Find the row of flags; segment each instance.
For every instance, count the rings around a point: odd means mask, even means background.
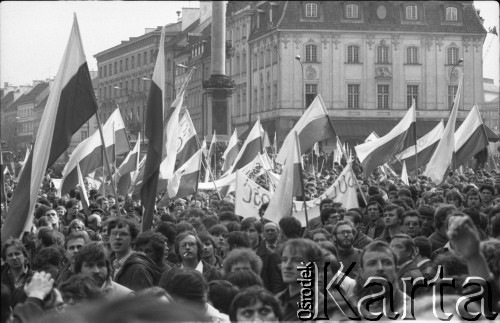
[[[158,192],[167,192],[162,199],[167,201],[196,193],[199,188],[211,189],[210,185],[223,195],[234,190],[237,198],[242,196],[241,188],[242,178],[248,187],[252,186],[258,191],[247,175],[266,175],[270,189],[261,193],[267,196],[272,195],[264,217],[277,222],[283,216],[297,216],[304,224],[308,223],[308,209],[311,216],[317,213],[317,200],[299,202],[294,200],[295,196],[306,196],[302,176],[302,152],[312,148],[319,154],[318,142],[327,139],[334,141],[334,155],[337,163],[344,154],[348,163],[338,180],[327,190],[329,197],[337,198],[345,204],[354,207],[357,203],[356,189],[357,181],[352,169],[350,149],[340,142],[322,98],[318,95],[286,137],[279,152],[277,148],[276,132],[272,145],[258,118],[244,143],[240,146],[235,129],[223,154],[222,178],[199,183],[202,166],[210,174],[210,158],[215,150],[217,140],[215,131],[207,153],[205,141],[200,144],[188,110],[183,108],[184,94],[192,74],[192,69],[170,107],[165,107],[165,87],[164,48],[160,46],[152,79],[146,110],[145,135],[149,142],[146,156],[140,161],[140,138],[131,151],[122,117],[118,108],[102,127],[102,131],[96,132],[77,146],[64,169],[59,191],[63,195],[76,186],[83,190],[83,178],[100,169],[109,155],[115,171],[102,171],[102,183],[109,175],[119,195],[131,193],[140,199],[144,208],[142,230],[149,230],[151,226]],[[98,110],[81,41],[76,15],[69,41],[43,116],[33,149],[24,164],[2,230],[2,241],[11,236],[17,237],[24,231],[30,231],[37,194],[44,173],[68,147],[72,136]],[[384,172],[395,174],[390,164],[401,163],[403,182],[408,183],[407,169],[425,166],[424,174],[438,184],[442,181],[448,167],[462,163],[487,145],[486,133],[477,107],[473,108],[460,128],[455,133],[455,124],[462,86],[461,80],[446,128],[442,121],[429,133],[417,141],[415,102],[399,123],[385,136],[379,137],[373,132],[364,143],[353,147],[367,177],[381,164]],[[272,148],[276,157],[274,161],[284,167],[281,176],[272,172],[272,162],[264,148]],[[350,185],[346,191],[335,187],[343,180]],[[116,164],[117,156],[126,155],[119,168]],[[164,43],[165,31],[163,27],[159,43]],[[88,200],[82,192],[86,205]]]

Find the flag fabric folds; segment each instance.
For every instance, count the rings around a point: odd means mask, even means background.
[[[86,190],[85,184],[83,178],[79,165],[77,164],[76,168],[77,168],[78,185],[77,186],[80,193],[80,198],[82,205],[82,207],[86,214],[89,214],[89,205],[90,205]]]
[[[186,163],[175,172],[173,178],[169,182],[167,190],[168,196],[171,200],[183,197],[194,194],[197,190],[199,181],[201,164],[202,158],[202,152],[200,148]]]
[[[488,140],[486,132],[478,107],[475,104],[464,121],[455,133],[455,158],[454,165],[457,167],[463,164],[481,150],[488,146]]]
[[[446,171],[451,164],[455,148],[455,138],[454,134],[455,130],[455,126],[458,110],[462,86],[463,74],[459,83],[452,110],[446,126],[444,130],[442,138],[439,143],[424,171],[424,175],[431,178],[431,179],[435,184],[439,184],[443,181]]]
[[[6,217],[6,221],[2,229],[2,242],[11,237],[19,238],[23,231],[31,230],[37,196],[41,182],[47,168],[51,166],[68,147],[72,136],[91,116],[97,112],[97,105],[88,67],[82,43],[76,15],[74,15],[74,22],[62,61],[49,94],[32,152],[26,163],[14,193]]]
[[[240,149],[238,142],[237,132],[236,127],[229,141],[225,151],[224,152],[222,157],[224,161],[222,169],[222,172],[226,172],[233,164],[237,157]]]
[[[137,171],[139,165],[140,153],[140,132],[133,150],[130,151],[113,176],[114,176],[114,182],[116,183],[117,191],[118,195],[126,195],[129,191],[131,187],[132,181],[132,176],[133,172]]]
[[[412,106],[403,118],[389,133],[382,137],[356,146],[355,147],[356,154],[362,165],[364,174],[367,178],[376,167],[381,165],[389,161],[391,157],[415,143],[415,136],[416,118],[415,103],[413,102]]]
[[[23,160],[21,168],[18,175],[18,180],[20,176],[23,171],[29,157],[30,153],[30,152],[29,148],[26,148],[26,152],[24,160]]]
[[[90,137],[80,143],[74,150],[70,158],[63,171],[60,192],[61,195],[68,193],[77,185],[78,181],[77,169],[76,167],[78,163],[83,176],[86,176],[103,165],[103,146],[99,131],[95,131]],[[113,163],[115,155],[127,154],[130,150],[124,122],[119,109],[117,108],[108,119],[102,129],[107,154],[110,158],[109,162]]]
[[[257,155],[262,153],[262,138],[264,130],[263,129],[260,122],[260,119],[258,118],[236,158],[234,163],[225,175],[232,173],[241,168],[252,162]]]
[[[160,166],[162,162],[164,141],[163,135],[164,131],[164,118],[165,84],[164,48],[165,36],[165,27],[163,27],[161,34],[158,53],[151,83],[146,110],[145,135],[148,139],[148,147],[144,169],[142,173],[142,182],[140,193],[143,210],[143,221],[142,230],[146,231],[151,228],[156,198],[156,193],[160,171]],[[169,110],[170,117],[174,112]],[[185,95],[182,91],[181,96]],[[177,99],[173,102],[177,103]],[[171,120],[167,120],[167,124]],[[177,118],[174,122],[178,122]]]
[[[278,223],[281,218],[292,214],[293,197],[297,195],[303,195],[302,188],[300,184],[302,174],[301,154],[298,139],[298,132],[294,132],[289,150],[280,180],[265,212],[264,217],[265,218],[276,223]]]
[[[404,160],[403,162],[401,178],[404,184],[409,185],[408,173],[407,172],[406,162]]]
[[[417,140],[417,159],[419,167],[425,166],[429,161],[439,142],[443,134],[444,128],[444,123],[442,119],[432,130],[421,138]],[[415,158],[415,144],[395,156],[401,163],[406,162],[407,171],[408,170],[412,171],[416,169]],[[400,163],[398,162],[392,164],[393,168],[398,170],[402,167],[398,167]]]
[[[281,148],[281,149],[276,158],[276,162],[282,165],[284,164],[289,151],[294,149],[292,144],[294,133],[297,132],[299,136],[300,145],[300,149],[304,152],[313,146],[314,143],[326,139],[334,139],[337,135],[333,128],[327,111],[321,96],[318,94],[307,110],[304,113],[297,123],[286,137]]]
[[[205,182],[209,182],[209,175],[215,171],[216,170],[212,171],[211,168],[211,163],[213,155],[215,154],[216,146],[215,146],[217,141],[216,136],[216,132],[214,128],[214,132],[211,141],[209,149],[207,154],[206,161],[207,168],[205,174]],[[213,177],[216,174],[212,174]],[[216,164],[213,165],[216,166]]]

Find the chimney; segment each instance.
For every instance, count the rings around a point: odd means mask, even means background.
[[[202,24],[208,19],[212,16],[212,8],[211,1],[199,1],[200,3],[200,25]]]
[[[182,32],[198,19],[200,18],[200,8],[182,8],[182,18],[179,19],[183,22],[181,22],[181,26]]]

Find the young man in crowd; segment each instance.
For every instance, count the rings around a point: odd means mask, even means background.
[[[76,256],[85,244],[89,242],[89,234],[85,231],[75,231],[66,237],[65,242],[65,256],[67,260],[67,264],[60,270],[58,275],[55,279],[57,285],[65,281],[75,273],[75,264]]]
[[[401,290],[405,291],[410,297],[411,289],[411,282],[405,281],[402,279],[407,278],[415,279],[419,277],[424,277],[414,260],[416,253],[416,249],[415,244],[410,236],[403,234],[397,234],[392,237],[390,244],[391,249],[393,250],[397,257],[397,280],[399,284]]]
[[[401,224],[401,220],[404,212],[404,208],[395,204],[390,204],[385,206],[383,212],[383,216],[385,224],[385,228],[381,234],[375,240],[381,240],[387,243],[391,242],[393,236],[397,234],[402,233]]]
[[[382,218],[383,210],[381,205],[375,201],[371,201],[373,202],[369,202],[366,208],[366,212],[369,219],[369,223],[367,224],[365,234],[372,239],[377,238],[382,233],[385,228],[384,222]]]
[[[402,217],[402,232],[408,235],[412,238],[414,238],[421,235],[421,218],[419,213],[415,210],[409,210],[404,213]]]
[[[354,264],[353,268],[351,270],[348,274],[348,276],[354,279],[358,275],[361,251],[353,247],[354,235],[356,231],[354,225],[350,221],[342,220],[337,223],[333,230],[333,235],[338,251],[338,259],[343,265],[343,272],[345,273],[350,266]]]

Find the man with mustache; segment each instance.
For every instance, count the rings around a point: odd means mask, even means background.
[[[396,311],[402,314],[401,310],[406,298],[406,304],[411,304],[409,297],[399,289],[397,281],[397,257],[387,243],[376,240],[366,246],[362,252],[360,258],[360,273],[356,280],[356,284],[353,293],[352,304],[358,305],[364,297],[385,291],[384,297],[371,303],[366,302],[367,299],[374,299],[369,296],[360,306],[361,312],[361,316],[365,318],[374,316],[373,313],[381,312],[386,309],[383,313],[388,317],[392,317],[391,312]],[[382,278],[375,281],[380,282],[369,287],[365,286],[367,280],[373,277]],[[388,288],[389,284],[394,288]]]
[[[133,295],[135,293],[128,288],[111,280],[111,263],[106,248],[101,243],[95,242],[90,242],[81,248],[76,257],[75,264],[75,272],[78,273],[86,274],[92,277],[104,293],[105,297],[109,300]]]
[[[354,224],[347,220],[340,220],[334,228],[332,233],[338,250],[338,259],[343,265],[343,272],[346,273],[347,269],[354,263],[353,267],[348,274],[349,277],[354,279],[358,275],[361,250],[357,249],[353,247],[355,233],[356,231]]]

